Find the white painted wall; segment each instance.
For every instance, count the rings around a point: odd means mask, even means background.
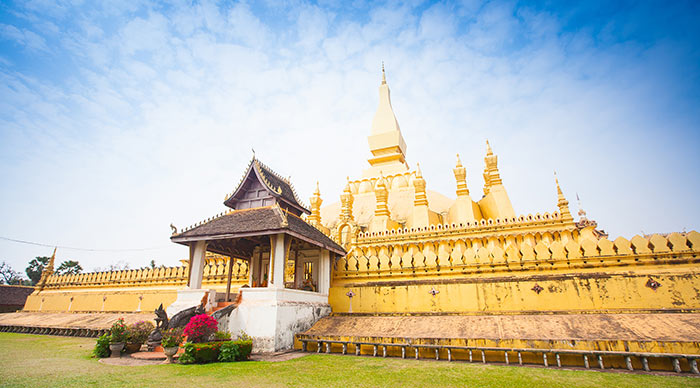
[[[328,302],[328,295],[299,290],[268,288],[244,288],[243,292],[242,303],[234,310],[229,318],[229,324],[228,331],[237,336],[242,330],[253,338],[254,352],[273,352],[292,348],[294,334],[307,330],[320,318],[330,314],[330,306]]]

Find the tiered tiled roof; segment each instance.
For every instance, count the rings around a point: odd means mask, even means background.
[[[278,233],[286,233],[344,256],[345,250],[322,232],[309,224],[299,217],[283,210],[277,206],[268,206],[256,208],[236,210],[178,234],[172,236],[171,241],[179,243],[186,243],[191,241],[223,239],[254,235],[266,235]]]

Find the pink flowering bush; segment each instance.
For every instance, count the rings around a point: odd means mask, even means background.
[[[207,314],[195,315],[190,319],[189,323],[185,326],[184,333],[188,337],[188,342],[197,343],[206,342],[211,335],[218,330],[218,324],[216,320]]]

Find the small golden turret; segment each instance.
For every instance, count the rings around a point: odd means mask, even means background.
[[[318,225],[321,223],[321,219],[320,208],[323,201],[321,198],[319,184],[317,180],[316,188],[310,200],[310,209],[311,213],[308,217],[309,223],[313,225]]]
[[[572,221],[573,219],[569,209],[569,203],[564,196],[558,181],[556,170],[554,173],[557,190],[558,200],[557,204],[560,213],[562,217],[562,220],[567,221]]]
[[[487,153],[484,159],[485,163],[485,167],[483,175],[485,184],[484,185],[484,195],[487,195],[489,193],[492,186],[502,184],[502,182],[498,168],[497,163],[497,156],[493,154],[493,152],[487,139],[486,143],[487,147]]]
[[[468,196],[470,193],[467,186],[466,177],[466,170],[462,164],[460,158],[459,154],[457,154],[457,162],[456,166],[453,170],[457,185],[456,193],[458,197],[464,196]]]
[[[349,222],[354,220],[352,211],[353,207],[354,198],[350,186],[350,181],[348,176],[346,185],[343,192],[340,197],[341,197],[341,212],[340,217],[344,222]]]
[[[39,281],[36,286],[37,290],[42,290],[44,287],[49,276],[53,274],[54,270],[55,257],[57,248],[55,247],[52,255],[47,265],[43,270]]]
[[[428,204],[425,188],[426,187],[426,183],[422,175],[419,164],[417,162],[416,176],[413,183],[415,189],[415,193],[414,206],[427,206]]]
[[[383,174],[380,171],[380,177],[375,185],[374,190],[376,198],[376,202],[375,217],[390,216],[390,213],[388,207],[388,192]]]

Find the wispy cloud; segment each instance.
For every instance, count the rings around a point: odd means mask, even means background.
[[[26,29],[20,29],[14,26],[5,24],[0,24],[0,37],[12,41],[19,46],[32,51],[48,51],[48,48],[44,39],[36,33]]]

